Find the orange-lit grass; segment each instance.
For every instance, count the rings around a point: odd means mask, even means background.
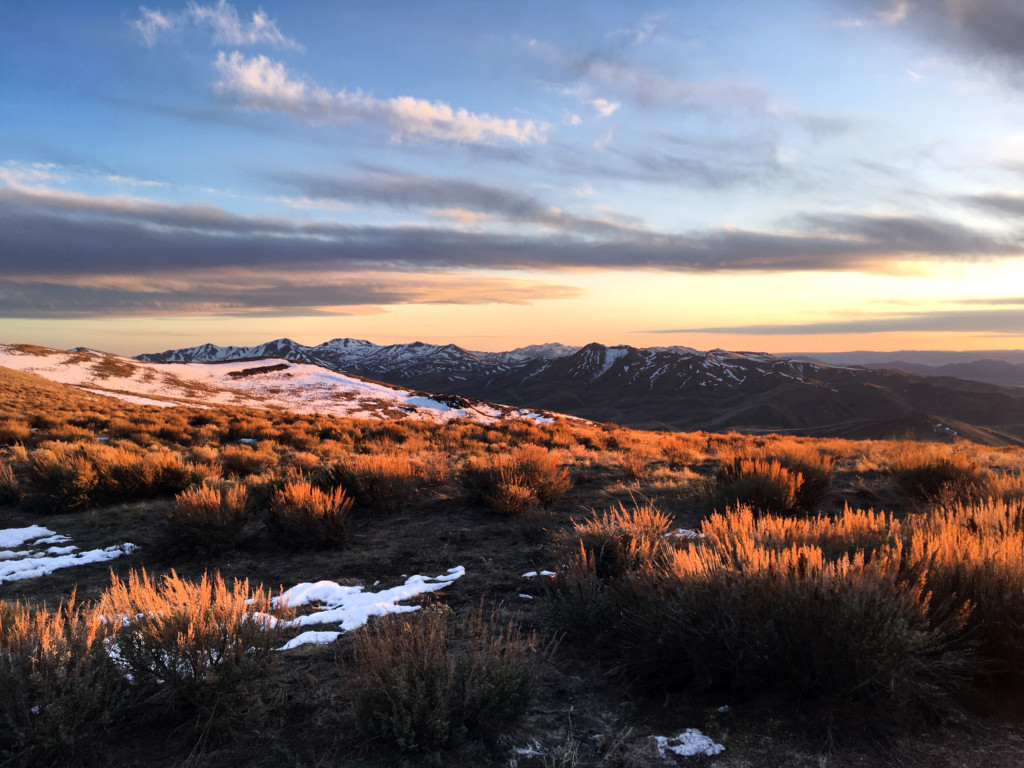
[[[97,759],[105,731],[117,722],[126,704],[124,680],[106,651],[102,640],[111,627],[94,606],[79,608],[73,595],[55,611],[0,601],[0,706],[0,753],[9,752],[26,765],[55,765],[70,760]]]
[[[236,484],[220,488],[209,485],[201,485],[184,491],[175,497],[175,502],[167,518],[168,539],[175,548],[211,552],[221,551],[234,547],[240,539],[245,522],[247,509],[247,488],[243,485]]]
[[[118,664],[127,672],[134,684],[161,698],[180,699],[196,704],[212,692],[220,692],[261,672],[269,662],[271,652],[283,643],[283,625],[270,615],[272,606],[269,594],[261,587],[251,589],[248,581],[235,581],[229,586],[218,573],[205,574],[197,583],[183,579],[173,571],[157,579],[143,572],[130,571],[126,582],[112,574],[111,584],[101,598],[100,608],[104,616],[122,621],[114,636]]]
[[[347,521],[353,503],[342,488],[324,491],[304,480],[289,481],[272,493],[267,506],[269,530],[276,539],[287,546],[302,548],[339,547],[344,545],[347,539]]]

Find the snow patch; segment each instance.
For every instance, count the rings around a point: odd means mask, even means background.
[[[341,631],[350,631],[363,625],[372,616],[417,611],[421,606],[398,605],[400,601],[408,600],[418,595],[439,590],[465,575],[465,567],[457,566],[438,576],[408,576],[404,584],[375,592],[367,592],[363,586],[344,586],[329,580],[300,583],[273,599],[273,605],[285,604],[292,608],[317,603],[315,612],[299,616],[289,622],[287,626],[298,627],[325,624],[338,625]],[[330,632],[303,632],[280,649],[287,650],[303,644],[317,642],[331,642],[340,632],[334,632],[334,638],[324,639]]]
[[[724,746],[717,743],[696,729],[690,728],[674,737],[652,736],[656,743],[661,758],[666,762],[672,762],[666,753],[670,752],[676,755],[685,757],[699,755],[715,756],[725,750]]]
[[[339,631],[314,631],[310,630],[302,633],[289,641],[278,650],[284,651],[293,649],[302,645],[313,644],[328,644],[335,641],[342,633]]]
[[[135,551],[136,545],[129,543],[81,552],[73,545],[61,547],[56,546],[40,549],[40,545],[66,542],[70,539],[40,526],[34,525],[23,528],[5,529],[0,530],[0,546],[5,547],[0,553],[0,583],[35,578],[47,575],[56,570],[86,564],[106,562]],[[7,547],[16,547],[27,544],[27,550],[12,550]]]

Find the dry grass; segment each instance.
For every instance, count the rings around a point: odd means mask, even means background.
[[[710,517],[703,527],[704,538],[686,544],[657,535],[666,523],[651,509],[641,517],[610,513],[580,528],[580,552],[560,572],[552,587],[559,609],[553,618],[578,622],[596,631],[627,677],[642,687],[660,690],[729,691],[735,700],[768,693],[792,704],[813,701],[820,724],[842,730],[866,721],[874,725],[942,714],[950,709],[952,697],[966,682],[973,665],[970,653],[954,644],[964,629],[967,613],[962,601],[937,610],[918,568],[906,569],[899,526],[887,515],[847,510],[840,518],[799,519],[760,515],[745,509]],[[613,567],[598,563],[602,549],[586,543],[596,529],[603,541],[631,541]]]
[[[246,444],[240,445],[229,445],[221,449],[219,460],[224,472],[229,475],[244,476],[259,474],[277,466],[280,458],[270,445],[261,443],[256,448]]]
[[[375,620],[356,634],[354,654],[355,685],[357,689],[354,712],[358,729],[371,738],[387,741],[406,751],[426,751],[452,747],[469,736],[490,740],[519,719],[529,705],[535,690],[536,636],[524,634],[517,624],[498,625],[495,613],[485,616],[482,607],[471,614],[455,631],[448,608],[431,606],[419,612]]]
[[[964,452],[952,452],[947,449],[920,444],[907,443],[892,462],[891,471],[900,490],[914,503],[931,506],[947,503],[978,501],[988,496],[987,479],[983,470],[974,457]]]
[[[66,762],[95,760],[100,758],[102,739],[118,720],[126,705],[125,682],[104,648],[104,636],[109,627],[95,607],[79,608],[73,595],[55,611],[0,602],[0,716],[0,753],[19,765],[58,765]]]
[[[353,502],[340,487],[326,492],[303,479],[286,483],[271,496],[268,505],[268,528],[276,540],[285,546],[299,548],[339,547],[344,545],[347,539],[347,521]]]
[[[802,475],[785,467],[777,460],[769,460],[762,458],[743,458],[737,457],[720,468],[708,490],[712,508],[720,512],[738,505],[748,505],[767,514],[787,513],[796,510],[799,496],[803,483]]]
[[[0,420],[0,445],[7,445],[17,443],[24,443],[31,435],[31,430],[27,423],[19,420],[11,419]]]
[[[407,453],[390,452],[377,454],[353,454],[332,465],[325,474],[326,485],[340,485],[353,495],[356,501],[362,506],[394,512],[406,506],[414,496],[420,484],[418,469]]]
[[[460,479],[472,500],[479,502],[500,513],[513,516],[523,513],[534,504],[552,504],[562,498],[572,485],[567,469],[562,466],[558,454],[536,445],[523,445],[508,453],[470,459],[464,467]]]
[[[111,584],[101,599],[100,606],[104,616],[121,618],[122,622],[114,635],[117,663],[143,693],[172,704],[185,703],[200,705],[207,699],[260,673],[269,662],[271,652],[283,643],[283,631],[279,622],[270,615],[271,597],[261,588],[251,589],[247,580],[226,584],[219,574],[205,574],[197,583],[182,579],[173,571],[156,579],[145,572],[130,572],[125,582],[113,574]]]
[[[15,503],[19,501],[22,495],[20,485],[10,465],[5,462],[0,462],[0,504],[7,503]]]
[[[204,484],[184,491],[175,497],[175,502],[167,518],[167,539],[172,548],[182,551],[196,551],[207,553],[223,552],[236,546],[240,540],[246,519],[247,507],[247,488],[243,485],[235,484],[220,488]]]
[[[85,443],[69,447],[43,448],[32,452],[29,479],[31,484],[44,495],[43,504],[50,511],[78,510],[101,504],[147,497],[173,494],[211,475],[213,468],[187,463],[180,454],[166,449],[147,451],[136,448]]]
[[[585,551],[598,578],[606,582],[617,578],[654,558],[666,546],[665,539],[672,526],[672,518],[649,504],[635,506],[630,510],[620,504],[599,516],[595,516],[583,522],[573,522],[573,528],[560,536],[561,544]]]

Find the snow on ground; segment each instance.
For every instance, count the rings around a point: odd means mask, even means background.
[[[421,606],[399,605],[400,601],[408,600],[418,595],[442,589],[466,574],[464,566],[457,566],[436,577],[417,575],[409,576],[405,583],[399,586],[374,592],[366,592],[364,586],[344,586],[332,581],[325,581],[301,583],[284,592],[272,602],[276,605],[285,604],[292,608],[317,603],[316,612],[299,616],[289,622],[288,626],[301,627],[324,624],[337,625],[341,631],[350,631],[364,624],[372,616],[416,611]],[[341,633],[337,631],[306,631],[290,641],[279,650],[287,650],[309,643],[330,643]]]
[[[39,577],[47,575],[58,569],[93,563],[107,562],[134,551],[136,546],[129,543],[81,552],[74,545],[41,547],[46,544],[55,545],[70,541],[69,537],[58,535],[53,531],[36,525],[22,528],[0,529],[0,583]],[[26,547],[23,549],[12,549],[16,547]]]
[[[173,407],[180,404],[174,401],[161,400],[122,393],[112,393],[104,390],[85,387],[80,387],[85,391],[99,395],[108,396],[112,395],[123,401],[139,405],[149,405],[159,407]]]
[[[672,762],[666,752],[670,752],[682,757],[701,755],[714,756],[725,750],[724,746],[717,743],[696,729],[690,728],[674,737],[652,736],[656,743],[661,758],[667,762]]]
[[[423,394],[335,372],[319,366],[282,359],[247,360],[216,363],[154,363],[108,354],[82,350],[69,352],[0,344],[0,366],[38,375],[49,380],[78,387],[91,393],[114,397],[132,403],[165,407],[182,404],[235,405],[262,408],[281,408],[298,412],[363,417],[394,415],[437,421],[466,418],[489,423],[506,418],[527,418],[544,424],[552,418],[533,412],[479,403],[462,408],[454,408]]]

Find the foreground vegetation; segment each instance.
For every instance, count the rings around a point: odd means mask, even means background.
[[[154,408],[124,404],[0,369],[0,528],[41,524],[81,542],[133,541],[140,548],[129,557],[0,586],[0,754],[12,764],[306,764],[649,765],[660,759],[650,737],[699,727],[727,745],[721,756],[690,759],[730,765],[853,765],[882,756],[908,764],[953,765],[965,740],[984,746],[995,765],[1020,763],[1015,716],[1024,685],[1024,452],[1017,448],[633,431],[579,422],[481,424],[366,421],[247,409]],[[330,578],[346,584],[399,583],[409,573],[435,573],[461,564],[468,574],[412,612],[377,618],[331,643],[277,652],[298,630],[288,624],[297,611],[273,599],[283,585]]]

